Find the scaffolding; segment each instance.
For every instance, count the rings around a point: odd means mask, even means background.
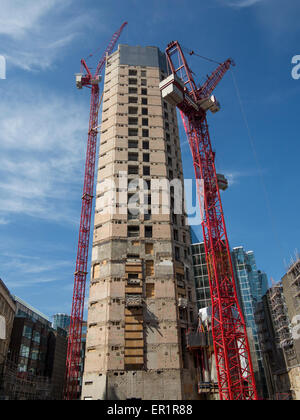
[[[51,383],[48,377],[34,375],[27,372],[20,372],[17,365],[14,362],[7,360],[3,367],[0,382],[0,399],[9,400],[51,400]]]
[[[269,298],[270,307],[275,329],[276,336],[276,340],[279,345],[282,349],[287,349],[293,346],[293,341],[291,331],[290,322],[288,317],[287,310],[283,294],[283,288],[281,283],[273,286],[270,291]]]
[[[293,262],[288,271],[287,274],[290,278],[290,287],[292,295],[294,300],[295,306],[298,310],[300,307],[300,260],[299,255],[297,255],[297,259]]]

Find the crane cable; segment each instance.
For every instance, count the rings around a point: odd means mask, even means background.
[[[283,257],[283,261],[285,261],[284,255],[285,255],[284,249],[278,233],[277,225],[275,219],[267,189],[262,170],[256,149],[254,140],[252,135],[247,117],[243,103],[241,97],[240,91],[234,73],[230,67],[230,72],[232,76],[233,82],[241,112],[245,125],[249,140],[260,178],[263,189],[266,206],[270,217],[271,223],[271,229],[272,227],[274,237],[279,246],[277,247],[280,251],[281,257]],[[192,56],[193,55],[207,61],[217,64],[222,64],[215,60],[201,55],[192,50],[186,48],[182,48]]]
[[[278,245],[278,249],[280,249],[280,253],[284,260],[284,256],[285,254],[277,227],[268,192],[264,178],[263,173],[262,167],[261,167],[260,163],[256,149],[254,139],[250,129],[249,123],[241,97],[240,90],[238,86],[236,78],[231,68],[229,73],[231,73],[238,101],[247,132],[249,140],[254,157],[259,174],[261,182],[263,189],[266,206],[270,217],[271,223],[271,227],[273,231],[274,237],[279,246]]]
[[[188,53],[188,54],[192,56],[193,55],[194,55],[200,58],[213,63],[220,65],[222,63],[220,62],[219,62],[213,59],[200,55],[193,50],[191,50],[185,47],[182,47],[182,51],[183,50]]]

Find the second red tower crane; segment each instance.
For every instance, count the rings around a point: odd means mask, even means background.
[[[210,75],[202,86],[197,87],[180,45],[176,40],[169,44],[166,50],[167,61],[171,70],[171,75],[160,84],[163,98],[179,108],[192,154],[200,204],[204,209],[202,216],[202,223],[204,242],[209,278],[212,307],[212,331],[220,397],[221,400],[257,400],[257,394],[246,329],[244,318],[238,301],[228,240],[215,165],[215,155],[211,143],[206,115],[209,110],[214,113],[219,110],[219,105],[212,92],[233,63],[231,58],[219,65],[217,69]]]
[[[107,54],[111,54],[127,22],[124,22],[117,32],[115,32],[108,46],[102,56],[93,75],[87,65],[84,59],[80,61],[86,72],[85,74],[80,73],[76,75],[76,86],[80,89],[84,86],[91,89],[91,94],[90,115],[88,136],[82,202],[80,223],[74,283],[71,317],[70,323],[66,367],[66,379],[65,398],[69,400],[73,400],[78,398],[80,373],[81,349],[82,328],[87,268],[92,206],[93,202],[95,170],[98,127],[98,116],[100,104],[100,94],[99,84],[101,80],[100,76],[105,66]]]

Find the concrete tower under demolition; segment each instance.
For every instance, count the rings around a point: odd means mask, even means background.
[[[86,352],[82,390],[82,399],[94,399],[121,400],[133,398],[174,400],[197,399],[197,374],[193,357],[186,349],[186,332],[197,320],[197,313],[190,247],[190,234],[184,211],[184,193],[180,194],[180,185],[183,193],[183,177],[176,109],[162,99],[158,84],[168,76],[165,55],[156,47],[135,47],[120,44],[118,50],[107,58],[104,88],[96,202],[89,301]],[[166,205],[165,191],[169,200]]]

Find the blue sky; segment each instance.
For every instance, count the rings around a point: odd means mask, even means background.
[[[291,77],[292,57],[300,53],[299,38],[300,32],[299,21],[300,5],[297,0],[219,0],[182,2],[177,0],[117,0],[113,1],[59,0],[1,0],[0,33],[0,53],[7,59],[7,79],[0,82],[0,275],[11,291],[49,316],[56,312],[70,312],[79,222],[89,107],[89,91],[76,91],[73,74],[80,70],[80,59],[97,50],[100,55],[108,43],[113,32],[127,19],[128,23],[120,42],[135,45],[155,45],[163,50],[170,41],[176,39],[185,47],[218,61],[233,57],[236,63],[234,73],[251,133],[251,141],[244,121],[231,74],[227,74],[215,92],[222,105],[222,111],[209,117],[211,137],[217,152],[217,170],[228,175],[230,187],[222,196],[231,247],[242,245],[255,252],[258,267],[277,281],[285,272],[284,258],[288,263],[299,243],[299,177],[298,164],[300,148],[298,139],[300,82]],[[213,69],[213,65],[194,56],[188,61],[199,83]],[[193,173],[188,145],[181,127],[185,178],[193,178]]]

